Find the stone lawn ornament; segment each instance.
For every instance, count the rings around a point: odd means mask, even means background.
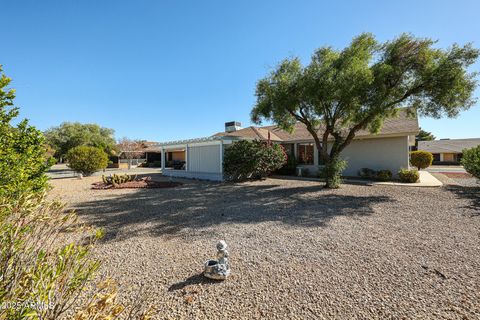
[[[227,250],[227,245],[225,241],[221,240],[216,244],[217,250],[217,260],[206,260],[205,267],[204,276],[211,279],[220,280],[225,280],[230,274],[230,269],[228,260],[229,254]]]

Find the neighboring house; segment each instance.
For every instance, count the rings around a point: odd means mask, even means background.
[[[428,151],[433,154],[434,158],[433,164],[459,164],[462,157],[462,150],[472,148],[480,145],[480,138],[472,138],[470,139],[445,139],[426,141],[418,141],[418,150]]]
[[[156,146],[158,142],[147,141],[142,142],[143,151],[141,155],[137,151],[133,152],[136,154],[134,159],[132,159],[131,163],[134,167],[144,162],[151,164],[160,164],[161,159],[161,155],[160,151]],[[118,155],[113,159],[113,163],[111,167],[119,168],[123,169],[128,168],[129,157],[127,155],[128,151],[120,151]]]
[[[209,137],[188,140],[160,143],[154,147],[161,153],[163,174],[169,176],[182,177],[220,181],[223,180],[223,156],[225,148],[236,141],[245,139],[270,141],[283,145],[290,156],[295,156],[299,168],[308,169],[309,174],[316,175],[321,165],[319,153],[312,137],[308,132],[303,124],[297,123],[293,133],[289,133],[275,126],[253,127],[242,128],[239,122],[226,122],[224,131]],[[387,169],[395,175],[400,168],[409,168],[409,147],[415,144],[415,135],[419,133],[418,118],[407,117],[406,112],[400,112],[398,117],[386,120],[379,134],[371,134],[367,131],[359,131],[352,142],[341,154],[342,158],[348,161],[348,167],[343,173],[347,176],[357,176],[360,168],[368,168],[376,170]],[[181,170],[174,169],[165,159],[169,154],[174,155],[184,154],[182,158],[185,163]]]

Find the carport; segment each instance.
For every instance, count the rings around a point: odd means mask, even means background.
[[[159,143],[156,147],[160,149],[161,153],[162,172],[164,176],[217,181],[223,181],[223,154],[226,146],[239,139],[235,137],[221,137],[213,136],[203,138]],[[179,162],[183,162],[180,167],[177,162]]]

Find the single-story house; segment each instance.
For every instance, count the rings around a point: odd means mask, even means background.
[[[239,122],[226,122],[225,131],[203,138],[159,143],[155,147],[161,154],[163,174],[169,176],[223,181],[223,155],[226,148],[236,141],[245,139],[270,141],[283,145],[289,155],[294,155],[298,163],[298,168],[307,169],[310,174],[315,175],[321,166],[319,153],[312,137],[308,132],[303,124],[297,123],[293,133],[289,133],[275,126],[257,127],[253,126],[242,128]],[[359,131],[351,144],[347,146],[341,154],[342,158],[348,161],[348,167],[343,173],[347,176],[357,176],[360,168],[368,168],[376,170],[390,170],[394,175],[402,168],[409,168],[409,147],[415,144],[415,137],[419,131],[418,119],[414,117],[408,117],[405,112],[400,112],[399,116],[385,121],[381,131],[377,134],[372,134],[367,131]],[[184,164],[181,168],[169,166],[165,158],[170,155],[182,158]]]
[[[468,139],[444,139],[428,141],[418,141],[418,150],[428,151],[433,154],[434,159],[433,164],[459,164],[462,157],[462,150],[471,148],[476,147],[480,144],[480,138],[472,138]]]

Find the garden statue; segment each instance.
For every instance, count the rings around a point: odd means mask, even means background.
[[[217,260],[207,260],[205,264],[205,268],[204,275],[208,278],[218,280],[223,280],[227,278],[230,274],[230,269],[228,260],[229,254],[227,250],[227,245],[225,241],[222,240],[217,243]]]

